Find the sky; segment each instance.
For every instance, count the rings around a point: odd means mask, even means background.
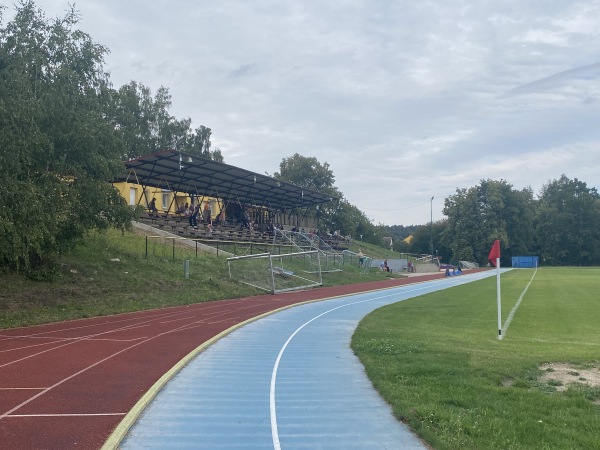
[[[171,114],[180,119],[191,117],[193,129],[202,124],[212,129],[212,148],[220,147],[226,163],[256,172],[274,174],[283,159],[296,153],[328,164],[335,177],[335,186],[376,225],[419,225],[443,219],[444,200],[461,189],[477,186],[484,179],[505,180],[518,190],[530,187],[536,196],[545,184],[564,174],[600,188],[600,0],[518,0],[472,1],[312,0],[295,1],[257,0],[152,0],[82,0],[74,3],[81,16],[79,28],[110,49],[104,66],[116,88],[133,80],[150,88],[154,94],[161,85],[168,88],[172,96]],[[70,2],[61,0],[39,0],[35,2],[50,19],[63,16]],[[5,2],[5,23],[15,6]]]

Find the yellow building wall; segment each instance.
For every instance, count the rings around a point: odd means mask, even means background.
[[[149,203],[154,197],[156,200],[156,206],[159,212],[163,213],[176,214],[178,206],[181,209],[186,203],[190,204],[190,196],[186,193],[181,193],[164,189],[151,187],[146,187],[144,197],[144,190],[143,186],[133,183],[121,182],[119,183],[112,183],[115,187],[130,206],[140,205],[147,209]],[[220,212],[221,208],[218,199],[211,197],[206,197],[198,196],[196,201],[201,201],[201,211],[206,203],[210,205],[211,213],[214,219]]]

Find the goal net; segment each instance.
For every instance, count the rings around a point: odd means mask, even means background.
[[[228,258],[227,261],[230,278],[268,292],[277,293],[314,287],[322,285],[322,277],[319,250],[276,255],[267,253]]]

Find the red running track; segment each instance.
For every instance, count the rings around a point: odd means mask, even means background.
[[[277,295],[266,295],[110,316],[15,329],[0,330],[0,449],[99,449],[128,412],[159,378],[197,347],[225,330],[259,315],[298,303],[439,278],[444,274],[432,274],[423,276],[317,289]]]

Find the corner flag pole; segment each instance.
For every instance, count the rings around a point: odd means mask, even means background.
[[[495,265],[497,272],[497,298],[498,320],[498,339],[502,339],[501,307],[501,301],[500,278],[500,240],[495,240],[493,245],[488,256],[488,260],[489,260],[491,264]]]
[[[498,340],[502,340],[503,336],[502,335],[501,312],[501,299],[500,276],[500,257],[496,258],[497,282],[497,297],[498,319]]]

